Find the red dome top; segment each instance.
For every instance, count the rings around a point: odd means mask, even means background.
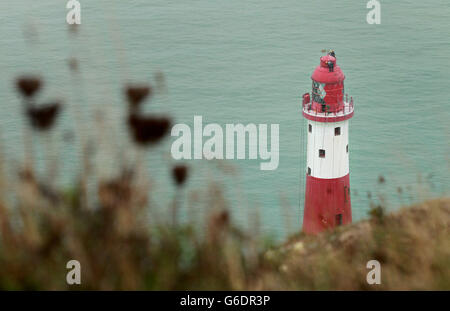
[[[342,82],[345,78],[344,74],[340,68],[336,63],[336,58],[330,55],[327,55],[320,58],[320,64],[313,73],[311,78],[315,81],[322,83],[335,83]],[[333,71],[330,71],[329,63],[331,63],[333,67]]]
[[[336,58],[329,54],[320,58],[320,65],[316,68],[311,77],[313,81],[312,90],[312,109],[318,112],[336,112],[341,111],[344,107],[344,81],[345,77],[341,69],[336,63]]]

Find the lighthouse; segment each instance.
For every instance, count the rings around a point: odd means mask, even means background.
[[[353,98],[349,101],[344,89],[344,81],[345,77],[341,69],[337,64],[335,54],[333,51],[321,57],[319,66],[315,69],[311,77],[312,81],[312,94],[307,93],[303,94],[302,113],[306,119],[307,143],[306,180],[304,208],[303,231],[310,234],[315,234],[333,227],[350,223],[352,219],[350,193],[349,164],[349,121],[354,113]]]

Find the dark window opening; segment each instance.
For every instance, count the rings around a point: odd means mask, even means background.
[[[344,215],[340,214],[337,214],[336,217],[336,225],[342,225],[342,219],[343,217],[342,216]]]
[[[325,158],[325,150],[323,149],[319,149],[319,157],[321,158]]]
[[[348,154],[348,143],[346,146],[346,151]]]
[[[336,127],[335,130],[335,136],[339,136],[341,133],[341,128],[340,127]]]
[[[312,126],[313,125],[309,124],[309,128],[308,128],[310,133],[312,133]]]
[[[307,169],[307,175],[311,175],[311,169],[309,166]]]

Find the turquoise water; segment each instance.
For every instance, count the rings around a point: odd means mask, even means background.
[[[366,217],[369,206],[368,191],[376,202],[378,194],[393,208],[430,197],[448,194],[450,188],[449,167],[449,105],[448,85],[450,81],[450,5],[445,0],[381,2],[381,25],[367,25],[366,1],[211,1],[82,1],[82,25],[79,36],[69,36],[65,22],[65,1],[29,1],[0,2],[0,100],[2,107],[0,131],[3,152],[13,162],[22,155],[20,103],[12,86],[13,79],[18,73],[39,72],[45,77],[46,87],[41,96],[42,100],[58,97],[65,98],[67,106],[56,135],[74,130],[81,133],[86,139],[99,131],[90,122],[95,111],[101,111],[107,130],[93,141],[101,141],[104,152],[98,155],[99,174],[112,174],[117,166],[117,150],[127,150],[129,146],[123,136],[123,117],[126,110],[120,93],[125,79],[153,82],[153,73],[161,69],[166,75],[169,92],[168,98],[156,97],[148,107],[148,111],[170,113],[180,123],[193,124],[193,115],[202,115],[205,123],[280,123],[280,165],[276,171],[259,171],[259,161],[226,161],[240,172],[236,176],[222,175],[216,164],[203,161],[190,161],[193,176],[185,195],[196,190],[204,190],[204,182],[217,179],[225,183],[227,199],[233,203],[233,215],[245,225],[249,208],[259,208],[264,232],[281,236],[288,232],[290,220],[294,230],[301,227],[304,156],[301,152],[303,122],[300,110],[300,96],[311,89],[310,75],[318,64],[322,49],[333,48],[346,77],[346,92],[354,98],[356,107],[350,130],[350,160],[353,216],[356,220]],[[157,182],[155,186],[163,209],[173,191],[166,166],[171,163],[170,141],[149,153],[150,174]],[[63,182],[76,175],[78,168],[75,145],[61,141],[58,147],[63,159]],[[71,79],[65,60],[72,56],[79,58],[83,77],[81,84]],[[85,126],[77,131],[74,113],[77,106],[81,109]],[[30,43],[24,39],[24,33],[37,33],[36,43]],[[378,184],[378,175],[384,175],[386,183]]]

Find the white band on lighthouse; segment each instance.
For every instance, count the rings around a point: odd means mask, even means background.
[[[337,122],[320,122],[308,120],[307,131],[308,131],[307,148],[307,173],[313,177],[324,179],[330,179],[339,178],[349,174],[349,161],[348,144],[349,140],[348,129],[349,120]]]

